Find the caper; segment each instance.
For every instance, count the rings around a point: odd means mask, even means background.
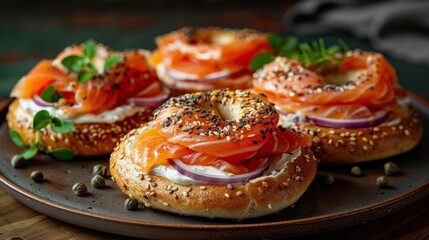
[[[85,196],[87,193],[87,188],[85,184],[81,182],[78,182],[74,184],[72,188],[73,192],[78,196]]]
[[[333,184],[334,180],[334,176],[332,174],[328,173],[323,176],[322,184],[326,186],[329,186]]]
[[[389,186],[389,182],[387,177],[385,176],[379,176],[378,178],[377,176],[376,183],[379,188],[387,188]]]
[[[138,201],[136,199],[132,198],[127,198],[125,201],[124,205],[127,210],[137,210],[139,205]]]
[[[362,171],[360,167],[358,166],[353,166],[351,169],[351,174],[355,176],[360,176],[362,175]]]
[[[104,188],[106,186],[105,183],[105,179],[100,175],[96,175],[92,177],[91,181],[91,185],[95,188]]]
[[[30,176],[33,181],[39,183],[43,182],[44,176],[42,172],[40,171],[34,171],[32,172],[31,172]]]
[[[97,164],[93,166],[93,176],[99,175],[103,177],[107,177],[107,167],[105,165],[101,164]]]
[[[392,162],[387,162],[383,165],[385,174],[391,176],[391,175],[395,175],[399,173],[400,171],[400,170],[397,164]]]
[[[11,165],[15,168],[20,168],[25,166],[27,162],[27,160],[26,160],[21,156],[23,155],[17,154],[13,156],[11,160]]]

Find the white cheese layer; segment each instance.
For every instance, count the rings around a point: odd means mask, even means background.
[[[143,109],[141,107],[137,107],[133,105],[124,105],[117,107],[113,109],[104,111],[98,114],[93,114],[89,113],[85,114],[67,114],[60,110],[62,109],[55,109],[52,107],[42,107],[38,105],[31,99],[18,99],[19,102],[22,108],[34,114],[41,110],[45,110],[54,115],[54,110],[56,115],[63,120],[70,121],[76,124],[89,123],[113,123],[124,119],[135,114]]]

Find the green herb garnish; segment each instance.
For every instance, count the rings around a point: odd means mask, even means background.
[[[45,101],[50,103],[54,103],[59,101],[59,100],[64,97],[59,93],[55,91],[55,87],[54,85],[50,85],[52,86],[48,86],[41,94],[40,97]]]
[[[38,150],[38,148],[34,145],[33,144],[28,147],[30,148],[25,149],[21,154],[23,158],[27,160],[32,158],[37,154]]]
[[[93,60],[97,53],[97,42],[91,39],[86,41],[83,45],[83,56],[72,55],[65,57],[61,62],[64,67],[70,72],[76,73],[78,82],[83,83],[89,80],[96,75],[97,75],[97,71],[93,63]],[[116,64],[122,61],[122,56],[118,54],[114,54],[107,57],[104,65],[103,70],[106,71]]]
[[[33,122],[33,128],[36,130],[40,130],[44,128],[48,125],[49,125],[51,121],[51,117],[48,111],[46,110],[39,110],[34,117]]]
[[[342,39],[338,41],[338,45],[334,45],[327,48],[323,39],[319,39],[318,41],[313,41],[311,45],[307,43],[300,43],[297,37],[288,37],[284,39],[273,33],[268,33],[267,35],[268,41],[272,48],[276,50],[277,56],[282,56],[299,61],[306,67],[313,68],[318,74],[328,69],[334,70],[343,62],[344,58],[343,54],[340,54],[341,51],[349,51],[349,49]],[[254,57],[249,66],[250,70],[257,70],[261,68],[266,64],[272,62],[276,56],[269,53],[261,53]]]
[[[84,47],[83,50],[84,56],[89,57],[87,58],[92,59],[96,54],[96,50],[97,44],[95,40],[91,39],[89,39],[84,43]]]
[[[58,159],[62,160],[67,161],[71,160],[74,156],[75,154],[73,152],[66,148],[57,148],[50,151],[48,151],[48,155],[49,154]]]
[[[104,71],[107,71],[108,70],[113,66],[118,63],[122,61],[122,56],[118,54],[115,54],[108,56],[105,62],[104,69]]]
[[[9,135],[11,139],[17,146],[22,147],[27,147],[20,155],[27,160],[32,158],[36,156],[39,151],[46,152],[53,157],[57,159],[64,160],[69,160],[73,158],[74,154],[71,150],[64,148],[58,148],[51,150],[47,151],[46,147],[40,143],[41,130],[49,126],[53,132],[62,134],[74,132],[75,131],[75,127],[72,122],[65,121],[55,116],[55,107],[52,115],[46,110],[41,110],[36,113],[33,119],[33,129],[36,130],[36,138],[34,142],[30,144],[26,144],[18,132],[13,130],[9,130]],[[41,93],[41,98],[47,102],[56,103],[63,98],[61,94],[55,91],[55,86],[49,86]]]
[[[83,46],[83,55],[81,56],[71,55],[66,57],[61,61],[62,65],[66,67],[69,72],[73,72],[77,74],[77,78],[78,82],[82,83],[87,81],[97,74],[96,70],[92,62],[92,60],[96,54],[96,48],[97,44],[94,40],[90,39],[85,42]]]
[[[18,132],[13,130],[9,130],[9,135],[14,144],[20,147],[25,147],[26,145],[26,144],[23,140],[19,133]]]
[[[275,58],[276,57],[272,54],[268,53],[260,53],[253,58],[249,66],[250,69],[253,70],[257,70],[261,68],[266,64],[272,62]]]

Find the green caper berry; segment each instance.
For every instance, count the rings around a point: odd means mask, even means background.
[[[389,186],[389,182],[387,177],[385,176],[379,176],[378,178],[377,176],[376,183],[379,188],[387,188]]]
[[[44,176],[42,172],[40,171],[35,171],[31,172],[30,176],[33,181],[39,183],[43,182],[44,178]]]
[[[362,175],[362,171],[360,167],[358,166],[353,166],[351,169],[351,174],[355,176],[360,176]]]
[[[107,175],[107,167],[105,165],[101,164],[97,164],[93,166],[93,176],[99,175],[103,177],[106,177]]]
[[[91,185],[95,188],[104,188],[106,186],[105,183],[105,179],[100,175],[95,175],[91,180]]]
[[[324,175],[323,178],[322,184],[325,186],[329,186],[333,184],[334,180],[334,176],[331,174],[328,173]]]
[[[74,184],[72,188],[73,192],[78,196],[85,196],[87,193],[87,188],[85,184],[81,182],[78,182]]]
[[[21,156],[23,155],[17,154],[13,156],[11,160],[11,165],[15,168],[20,168],[25,166],[27,162],[27,160],[26,160]]]
[[[138,201],[136,199],[132,198],[127,198],[125,201],[124,205],[127,210],[137,210],[139,205]]]
[[[391,175],[395,175],[399,173],[400,171],[399,166],[395,163],[391,162],[387,162],[383,165],[385,174],[391,176]]]

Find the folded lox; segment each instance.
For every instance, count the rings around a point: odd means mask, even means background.
[[[156,68],[159,78],[178,95],[189,92],[211,90],[221,88],[240,89],[244,89],[248,88],[252,77],[252,72],[247,68],[251,60],[256,54],[263,52],[271,52],[272,50],[268,43],[266,35],[250,29],[236,30],[216,27],[206,28],[191,28],[187,27],[156,38],[157,48],[151,58],[151,64]]]

